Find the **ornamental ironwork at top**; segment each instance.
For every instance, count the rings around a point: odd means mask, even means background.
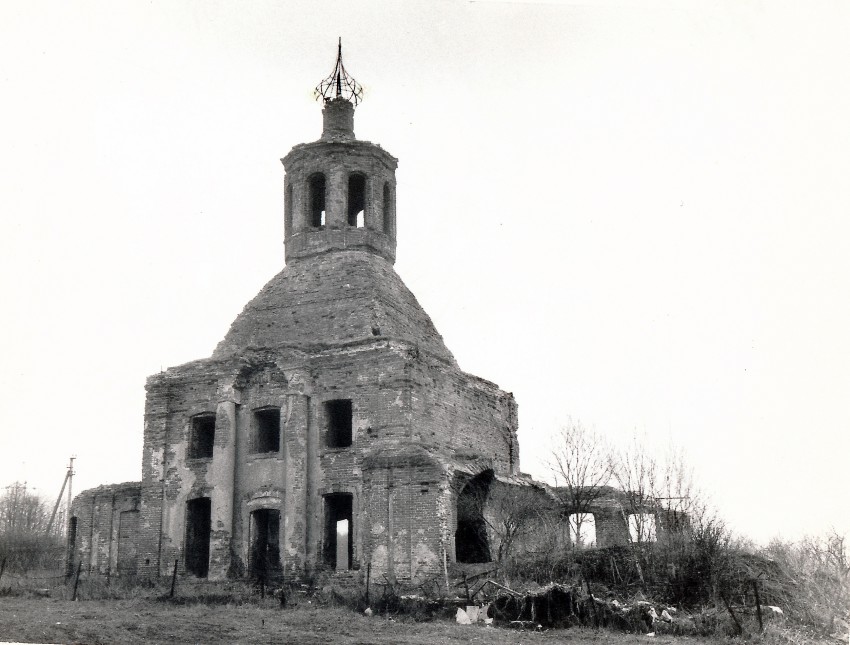
[[[335,66],[331,74],[320,82],[314,91],[317,101],[320,97],[326,102],[336,99],[344,99],[356,106],[363,100],[363,88],[345,70],[342,59],[341,37],[338,44],[338,54]]]

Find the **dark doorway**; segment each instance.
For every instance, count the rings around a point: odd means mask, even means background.
[[[267,580],[282,570],[280,558],[280,548],[279,544],[280,530],[280,511],[272,509],[262,509],[251,512],[251,541],[250,566],[252,576]]]
[[[487,470],[468,481],[459,494],[457,500],[457,529],[455,535],[455,549],[456,561],[462,563],[475,563],[490,562],[491,558],[484,515],[484,509],[493,476],[492,471]]]
[[[120,512],[119,522],[117,565],[118,573],[124,575],[135,575],[137,572],[137,540],[139,520],[139,513],[136,509]]]
[[[211,524],[211,498],[204,497],[191,500],[187,503],[186,530],[185,563],[186,571],[199,577],[207,577],[209,568],[209,555]]]
[[[325,563],[334,570],[338,571],[351,569],[353,564],[353,495],[346,493],[333,493],[325,496],[325,530],[323,555]]]

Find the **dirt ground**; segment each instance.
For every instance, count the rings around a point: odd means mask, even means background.
[[[329,643],[391,645],[418,645],[474,643],[500,645],[561,643],[616,644],[646,643],[692,645],[712,645],[729,641],[685,637],[630,635],[584,629],[559,630],[537,633],[475,625],[463,626],[448,620],[417,622],[401,619],[391,620],[378,616],[367,617],[342,607],[319,607],[305,604],[281,610],[273,600],[264,605],[182,605],[149,599],[125,600],[87,600],[74,602],[54,598],[4,597],[0,599],[0,641],[38,643],[128,643],[285,643],[312,645],[325,645]]]

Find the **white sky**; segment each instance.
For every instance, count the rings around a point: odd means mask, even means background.
[[[659,452],[672,440],[685,449],[701,481],[734,528],[758,540],[850,527],[846,487],[850,421],[850,4],[843,2],[483,2],[45,2],[6,0],[0,4],[0,284],[2,288],[0,486],[22,478],[49,496],[57,495],[69,455],[78,456],[74,490],[140,478],[145,376],[209,354],[244,305],[283,266],[282,158],[294,144],[319,138],[322,117],[311,90],[333,67],[337,36],[342,36],[346,66],[368,92],[355,117],[355,131],[398,156],[398,271],[432,318],[462,367],[513,392],[519,402],[522,469],[542,478],[547,436],[570,416],[622,443],[637,428]]]

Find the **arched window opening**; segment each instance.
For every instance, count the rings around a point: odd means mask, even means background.
[[[275,509],[259,509],[251,513],[250,538],[251,545],[250,560],[250,567],[252,576],[267,580],[282,570],[280,555],[280,511]]]
[[[211,527],[211,500],[208,496],[187,501],[185,552],[185,565],[186,571],[199,577],[207,577],[209,568],[210,539]]]
[[[568,516],[568,522],[569,540],[570,544],[577,548],[590,548],[596,546],[596,533],[595,518],[592,513],[573,513]]]
[[[463,488],[457,498],[457,529],[455,535],[455,549],[456,561],[462,563],[476,563],[491,562],[491,557],[484,515],[485,505],[489,495],[493,472],[488,470],[471,479]]]
[[[309,217],[310,225],[314,227],[324,227],[326,222],[326,182],[324,174],[320,173],[315,173],[309,177],[308,183],[309,187]]]
[[[347,217],[348,225],[354,227],[364,227],[365,200],[366,192],[366,177],[358,173],[349,175],[348,186],[348,206]]]
[[[332,493],[324,496],[325,527],[323,549],[324,562],[334,570],[338,571],[351,569],[353,564],[353,496],[349,493]]]
[[[392,234],[392,192],[389,183],[385,183],[383,189],[382,211],[383,219],[383,231],[387,234]]]

